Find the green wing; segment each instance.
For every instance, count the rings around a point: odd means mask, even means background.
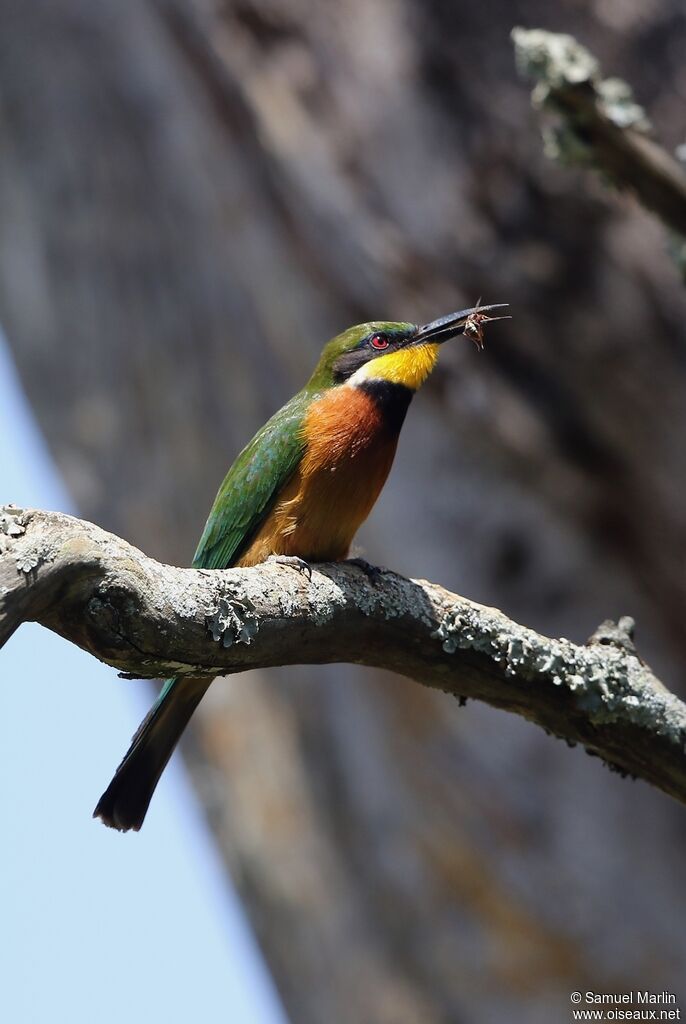
[[[193,566],[197,568],[220,569],[233,565],[269,512],[276,498],[295,470],[302,457],[305,445],[301,432],[302,423],[309,401],[308,396],[301,392],[271,418],[239,455],[225,477],[211,510],[193,560]]]

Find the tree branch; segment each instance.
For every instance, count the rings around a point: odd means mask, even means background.
[[[292,567],[270,562],[257,568],[211,571],[177,568],[157,563],[118,537],[68,515],[0,506],[0,648],[23,621],[37,621],[123,672],[153,678],[181,672],[214,675],[283,664],[349,662],[388,669],[463,699],[474,698],[519,714],[572,744],[579,743],[621,772],[640,777],[686,803],[686,706],[661,684],[633,650],[631,620],[603,624],[585,646],[547,638],[508,619],[502,612],[475,604],[432,583],[406,579],[394,573],[367,574],[349,563],[313,566],[312,578]]]
[[[589,51],[569,35],[517,28],[512,31],[518,69],[522,74],[537,81],[532,97],[533,105],[558,115],[558,124],[544,132],[546,154],[564,164],[576,164],[597,170],[615,187],[631,191],[645,208],[658,216],[669,230],[675,233],[673,249],[682,274],[686,273],[686,172],[680,163],[648,135],[651,126],[642,108],[635,102],[630,85],[617,78],[602,78],[598,62]]]

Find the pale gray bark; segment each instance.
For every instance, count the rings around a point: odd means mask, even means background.
[[[476,604],[427,581],[409,580],[387,570],[370,573],[350,564],[322,564],[307,570],[274,562],[256,568],[209,571],[161,565],[111,533],[68,515],[7,507],[0,512],[0,646],[22,621],[37,621],[125,672],[153,678],[178,673],[217,675],[280,665],[344,662],[389,669],[463,699],[474,698],[521,715],[571,743],[580,743],[619,771],[643,778],[686,803],[686,706],[663,686],[634,652],[631,619],[603,626],[585,646],[545,637],[507,618],[501,611]]]

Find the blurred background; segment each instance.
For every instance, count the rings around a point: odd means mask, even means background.
[[[410,412],[391,477],[359,542],[368,560],[436,581],[548,634],[582,641],[606,617],[636,616],[640,652],[670,686],[684,696],[686,572],[686,357],[683,286],[667,252],[664,230],[628,198],[607,191],[591,176],[546,162],[527,85],[516,78],[509,33],[515,23],[573,33],[614,73],[630,82],[668,150],[685,141],[686,13],[680,0],[489,0],[479,5],[462,0],[141,0],[137,3],[0,0],[0,322],[27,397],[76,511],[165,561],[187,565],[218,485],[238,449],[308,375],[323,341],[352,323],[380,317],[420,322],[477,302],[510,302],[515,318],[488,331],[486,352],[453,343]],[[338,666],[253,673],[216,682],[197,714],[183,749],[199,800],[292,1024],[544,1024],[568,1019],[570,991],[684,990],[686,885],[684,808],[643,784],[623,780],[516,717],[455,700],[390,675]],[[43,794],[86,818],[128,743],[129,728],[107,740],[110,771],[92,771],[80,751],[69,749],[44,772]],[[67,780],[73,756],[92,797],[75,805]],[[165,874],[169,843],[159,838],[158,869],[164,891],[186,885]],[[139,836],[111,836],[133,873]],[[189,949],[202,950],[205,931],[188,931]],[[60,699],[80,714],[66,678]],[[92,699],[87,728],[98,731],[97,699]],[[188,990],[206,984],[189,969]],[[93,927],[107,928],[93,906]]]

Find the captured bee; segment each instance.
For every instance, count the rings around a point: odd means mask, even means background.
[[[477,303],[477,310],[469,316],[466,321],[463,328],[463,334],[473,342],[479,350],[483,350],[484,346],[484,340],[483,325],[488,322],[503,319],[511,319],[509,315],[493,317],[479,311],[480,298]]]

